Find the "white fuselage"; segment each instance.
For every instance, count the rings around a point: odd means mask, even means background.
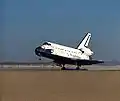
[[[41,45],[35,48],[35,54],[40,57],[39,58],[40,61],[42,56],[43,57],[48,58],[53,60],[53,62],[60,66],[62,66],[63,71],[66,68],[64,67],[66,63],[67,64],[77,65],[76,69],[78,70],[79,68],[79,66],[84,65],[89,65],[101,63],[105,63],[103,61],[99,61],[95,60],[92,59],[91,55],[93,55],[93,53],[91,49],[90,50],[89,45],[91,37],[91,33],[89,31],[82,40],[77,46],[76,48],[68,47],[69,46],[62,45],[55,43],[47,41],[46,41]]]
[[[51,45],[42,45],[41,48],[46,49],[51,49],[54,51],[50,54],[52,55],[56,55],[69,58],[74,59],[82,59],[89,60],[89,56],[93,54],[93,53],[90,49],[85,47],[80,49],[84,50],[84,53],[81,53],[83,52],[78,49],[74,49],[76,48],[69,47],[62,45],[50,42],[47,42]]]

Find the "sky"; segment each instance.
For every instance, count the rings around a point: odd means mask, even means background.
[[[91,32],[92,34],[92,49],[95,53],[93,57],[97,59],[106,60],[110,60],[115,59],[120,60],[120,44],[119,46],[120,40],[120,5],[119,7],[120,1],[118,0],[83,0],[2,0],[0,4],[0,23],[1,21],[0,28],[0,43],[1,47],[0,52],[0,61],[37,61],[38,57],[35,56],[34,52],[35,48],[41,44],[41,42],[43,42],[47,40],[65,45],[69,46],[76,47],[79,42],[80,41],[81,41],[85,34],[85,32]]]

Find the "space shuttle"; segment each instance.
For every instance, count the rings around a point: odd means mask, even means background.
[[[76,48],[70,47],[63,45],[55,43],[48,41],[46,41],[41,45],[35,48],[35,53],[38,57],[42,58],[40,57],[45,57],[53,60],[53,62],[57,65],[61,66],[61,70],[66,70],[65,64],[76,65],[76,70],[88,70],[85,68],[80,67],[83,65],[89,65],[101,63],[104,63],[104,61],[100,60],[96,60],[91,58],[94,53],[89,47],[89,45],[91,38],[91,34],[92,33],[88,32],[79,44],[78,44]]]

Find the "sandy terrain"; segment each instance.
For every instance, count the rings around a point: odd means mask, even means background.
[[[0,71],[0,101],[120,101],[120,71],[81,71],[83,72],[77,71]]]

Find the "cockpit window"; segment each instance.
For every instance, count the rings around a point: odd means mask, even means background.
[[[44,43],[42,44],[44,45],[52,45],[50,43],[46,42]]]

